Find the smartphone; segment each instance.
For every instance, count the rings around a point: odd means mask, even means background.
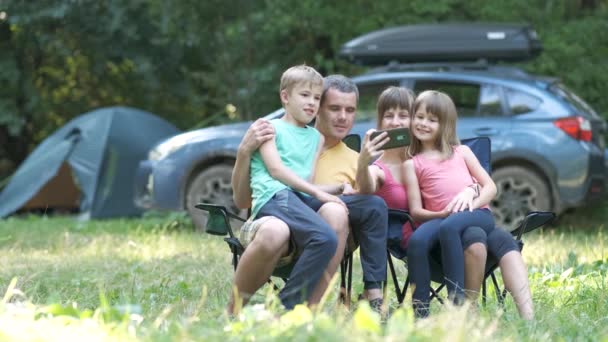
[[[397,128],[395,129],[383,130],[379,130],[372,133],[370,139],[373,139],[382,133],[387,132],[390,139],[387,143],[383,145],[380,149],[391,149],[406,146],[410,144],[410,132],[408,128]]]

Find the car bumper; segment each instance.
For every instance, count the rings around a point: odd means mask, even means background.
[[[139,163],[136,173],[135,184],[135,194],[134,201],[135,205],[141,208],[146,209],[179,210],[183,209],[183,205],[180,194],[180,186],[183,173],[179,167],[167,160],[158,161],[144,160]]]

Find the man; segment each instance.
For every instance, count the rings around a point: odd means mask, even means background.
[[[383,200],[376,196],[362,195],[345,195],[353,192],[358,154],[347,147],[341,141],[350,131],[354,122],[358,97],[358,89],[352,81],[343,76],[336,75],[325,78],[323,92],[316,127],[325,138],[325,143],[315,171],[315,183],[332,192],[344,195],[340,196],[349,209],[348,220],[355,236],[361,246],[361,257],[365,290],[363,297],[369,300],[372,306],[379,311],[383,303],[381,285],[386,278],[386,251],[387,209]],[[280,257],[292,257],[294,253],[290,240],[289,228],[281,221],[273,218],[265,222],[258,222],[255,235],[242,258],[235,273],[234,286],[238,292],[238,296],[233,295],[227,310],[233,314],[240,306],[234,301],[239,297],[245,302],[270,276]],[[250,190],[248,184],[248,161],[252,153],[264,142],[275,137],[270,124],[263,120],[257,120],[247,132],[240,145],[233,177],[234,201],[238,207],[248,207],[250,200]],[[324,290],[341,259],[343,248],[339,249],[326,271],[326,276],[317,287]],[[323,291],[316,291],[308,303],[313,304],[320,299]],[[337,232],[341,246],[345,241],[345,233]],[[327,219],[335,219],[328,215]]]

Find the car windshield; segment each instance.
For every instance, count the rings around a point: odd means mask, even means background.
[[[563,100],[567,102],[573,106],[581,114],[589,116],[596,118],[599,118],[599,116],[584,100],[579,97],[573,92],[569,90],[566,86],[560,83],[555,83],[549,87],[549,91]]]

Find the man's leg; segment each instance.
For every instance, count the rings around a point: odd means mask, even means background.
[[[336,252],[330,261],[314,292],[309,298],[309,305],[315,305],[319,303],[338,267],[344,255],[344,250],[349,231],[348,226],[348,215],[342,205],[335,203],[324,203],[318,211],[319,215],[332,227],[336,233],[338,241]]]
[[[387,261],[386,246],[386,239],[388,227],[388,211],[384,200],[377,196],[365,195],[349,195],[341,197],[349,209],[349,223],[355,237],[360,245],[360,255],[363,273],[364,287],[364,297],[371,301],[383,297],[381,286],[386,279]]]
[[[528,275],[527,268],[517,245],[511,234],[501,229],[497,228],[488,235],[488,249],[491,255],[499,260],[499,264],[505,286],[511,294],[518,309],[520,315],[523,319],[530,320],[534,319],[534,311],[532,299],[528,281]]]
[[[233,314],[237,314],[244,305],[248,302],[250,298],[270,277],[280,258],[287,255],[289,248],[289,239],[290,235],[288,226],[282,221],[278,219],[272,218],[263,223],[257,230],[253,239],[249,244],[241,257],[234,275],[234,281],[230,299],[227,309],[228,313]]]

